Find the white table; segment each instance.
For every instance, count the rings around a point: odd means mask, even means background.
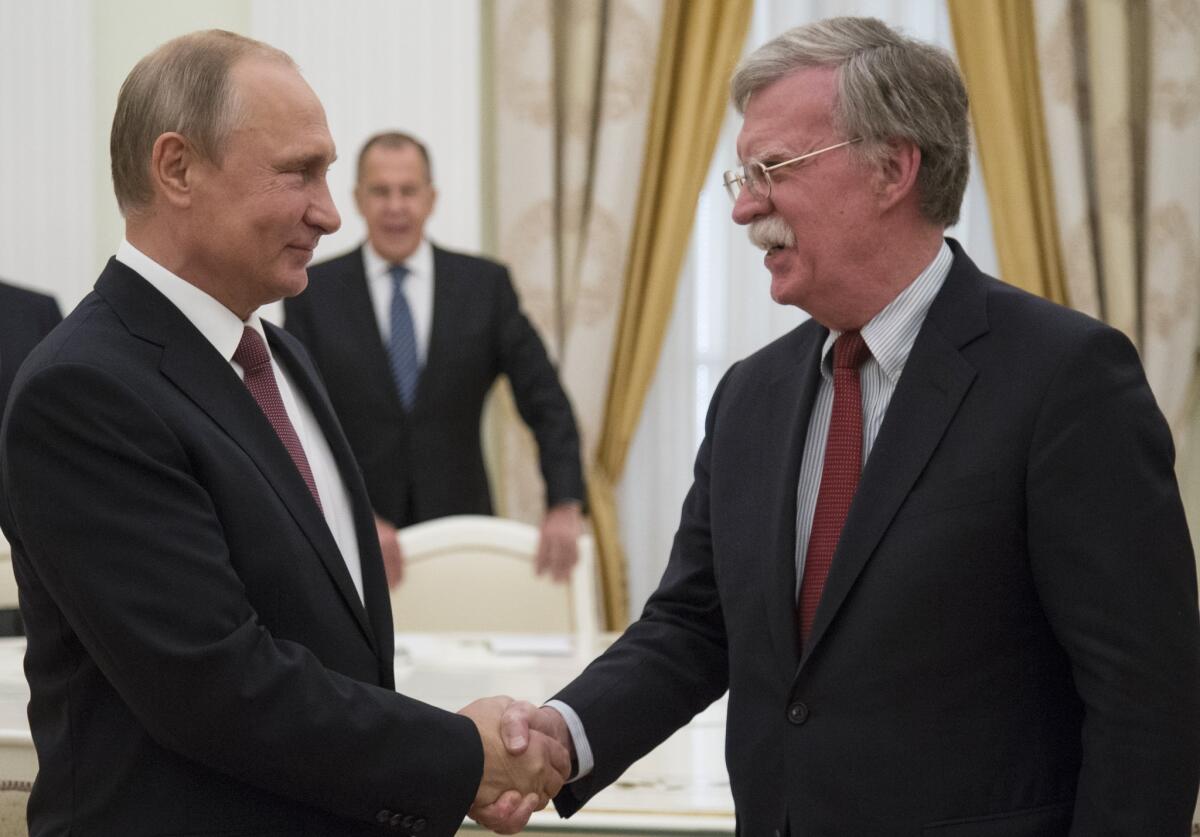
[[[734,828],[733,804],[723,756],[725,705],[724,698],[627,771],[618,782],[601,792],[570,820],[562,820],[550,809],[536,814],[527,831],[566,835],[573,832],[594,835],[732,835]],[[537,701],[547,698],[576,674],[610,640],[600,640],[586,648],[576,648],[569,638],[438,634],[397,636],[396,685],[400,692],[448,710],[456,710],[478,697],[499,694]],[[0,779],[32,780],[38,769],[26,718],[28,691],[22,668],[24,639],[0,639]]]
[[[723,698],[627,771],[622,778],[596,796],[569,820],[561,820],[551,808],[534,815],[528,831],[562,832],[578,831],[656,835],[733,834],[734,828],[733,804],[724,758],[725,702]],[[456,710],[480,695],[501,694],[536,701],[549,697],[581,670],[612,637],[583,649],[575,648],[567,638],[485,637],[445,635],[398,635],[397,640],[397,690],[443,708]]]

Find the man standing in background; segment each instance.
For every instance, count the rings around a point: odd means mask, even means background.
[[[58,305],[53,297],[0,281],[0,414],[3,410],[13,379],[20,364],[38,342],[48,334],[63,319]]]
[[[577,560],[576,541],[582,530],[583,481],[579,438],[569,402],[538,335],[522,311],[506,267],[488,260],[445,250],[428,242],[423,231],[437,201],[428,151],[417,139],[397,131],[370,137],[359,153],[354,201],[367,226],[367,241],[358,249],[310,268],[310,285],[304,293],[285,301],[285,327],[304,342],[324,379],[335,408],[361,466],[375,512],[390,582],[399,582],[402,566],[394,528],[453,514],[491,514],[493,509],[481,444],[481,417],[486,395],[501,373],[509,379],[519,412],[536,437],[547,504],[535,568],[565,581]]]
[[[285,53],[257,41],[217,30],[175,38],[137,63],[120,90],[111,138],[113,181],[126,236],[89,295],[56,331],[33,351],[14,382],[0,438],[1,526],[11,543],[28,641],[24,668],[30,685],[29,720],[40,767],[27,810],[31,835],[295,834],[453,836],[468,810],[527,815],[558,789],[570,763],[562,746],[543,737],[528,758],[507,756],[496,732],[506,698],[476,701],[455,715],[394,692],[394,642],[387,586],[365,486],[317,374],[297,340],[258,318],[259,306],[301,292],[317,241],[340,225],[325,179],[336,154],[322,106]]]
[[[18,368],[28,353],[63,319],[58,305],[53,297],[0,282],[0,417],[2,417],[10,388]],[[0,636],[14,636],[22,633],[19,611],[15,609],[0,610]],[[0,504],[3,500],[3,494],[0,490]]]

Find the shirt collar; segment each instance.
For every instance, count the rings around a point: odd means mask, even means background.
[[[423,237],[414,251],[403,263],[412,275],[424,277],[432,276],[433,270],[433,260],[432,247],[427,239]],[[393,264],[380,255],[368,239],[363,246],[364,267],[368,278],[373,279],[388,276],[388,272]]]
[[[169,300],[215,348],[225,360],[231,361],[246,326],[252,327],[265,339],[263,327],[257,311],[245,322],[213,297],[156,262],[124,239],[116,253],[116,259],[139,274]]]
[[[884,375],[894,384],[898,381],[929,309],[945,281],[953,261],[953,255],[944,239],[939,250],[929,265],[895,298],[869,321],[860,331],[873,359],[877,362]],[[831,330],[822,348],[822,375],[832,378],[830,354],[834,343],[843,332]]]

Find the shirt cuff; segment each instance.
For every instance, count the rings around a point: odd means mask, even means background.
[[[589,775],[594,766],[594,760],[582,722],[574,710],[569,706],[561,701],[552,699],[547,701],[544,705],[558,711],[566,723],[571,738],[575,753],[577,766],[574,774],[567,781],[572,782]]]

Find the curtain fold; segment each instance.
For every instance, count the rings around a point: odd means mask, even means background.
[[[1138,346],[1153,391],[1182,448],[1195,442],[1192,424],[1197,343],[1200,338],[1200,153],[1200,6],[1192,0],[1089,0],[1044,0],[1035,7],[1048,124],[1054,126],[1056,141],[1051,149],[1063,250],[1068,254],[1069,303],[1123,330]],[[1200,519],[1200,502],[1194,501],[1193,530]]]
[[[605,409],[606,395],[649,118],[662,10],[659,0],[512,0],[486,5],[491,130],[484,138],[492,201],[485,214],[494,223],[492,251],[510,265],[525,311],[542,335],[573,406],[581,438],[585,469],[591,469]],[[508,517],[537,522],[544,509],[535,443],[516,411],[506,385],[501,385],[489,406],[485,437],[498,511]]]
[[[947,0],[957,52],[968,90],[977,151],[989,197],[1001,276],[1005,281],[1058,302],[1066,300],[1048,149],[1043,122],[1033,10],[1030,0],[997,0],[983,4],[972,0]]]
[[[615,344],[603,421],[589,483],[589,500],[598,545],[608,628],[622,628],[629,619],[623,554],[619,537],[614,489],[621,476],[630,445],[657,362],[695,212],[696,202],[726,110],[728,80],[742,49],[753,6],[752,0],[727,0],[723,2],[692,2],[665,0],[652,106]]]

